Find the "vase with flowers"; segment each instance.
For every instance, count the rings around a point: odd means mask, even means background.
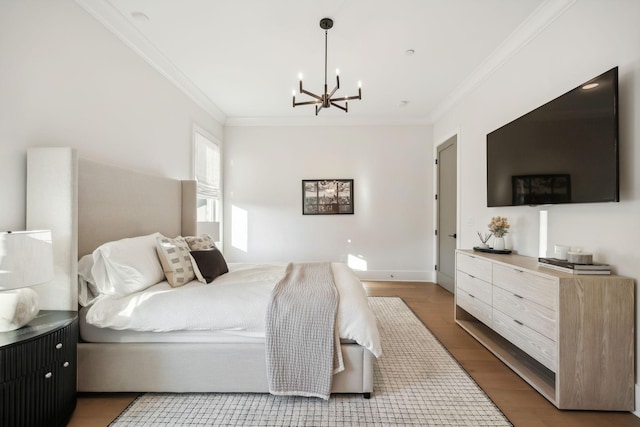
[[[508,233],[510,226],[506,217],[496,216],[497,217],[492,217],[491,221],[488,225],[489,229],[492,233],[494,237],[494,242],[493,250],[504,250],[505,246],[504,235]]]

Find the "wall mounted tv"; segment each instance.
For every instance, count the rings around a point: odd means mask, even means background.
[[[616,67],[492,132],[487,135],[487,207],[570,203],[617,202],[619,197],[618,124],[618,68]]]

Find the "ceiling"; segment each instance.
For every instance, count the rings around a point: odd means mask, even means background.
[[[432,121],[460,96],[533,36],[557,14],[566,0],[397,0],[390,1],[350,0],[75,0],[155,67],[219,119],[228,123],[240,123],[252,121],[377,120],[424,123]],[[349,101],[349,114],[333,107],[322,111],[317,119],[312,106],[292,107],[292,90],[298,88],[298,74],[303,72],[305,89],[315,93],[322,93],[324,80],[324,31],[318,26],[322,17],[332,17],[335,26],[328,32],[328,89],[335,85],[335,69],[339,67],[341,86],[336,95],[357,95],[357,83],[362,81],[362,100]],[[306,100],[305,95],[297,95],[297,101]]]

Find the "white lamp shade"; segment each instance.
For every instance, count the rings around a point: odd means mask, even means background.
[[[54,276],[52,241],[51,232],[47,230],[34,231],[0,232],[0,291],[33,286],[53,280]]]

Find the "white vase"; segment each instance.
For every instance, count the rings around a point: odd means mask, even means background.
[[[495,237],[494,235],[493,249],[496,250],[504,250],[505,248],[505,242],[504,237]]]

